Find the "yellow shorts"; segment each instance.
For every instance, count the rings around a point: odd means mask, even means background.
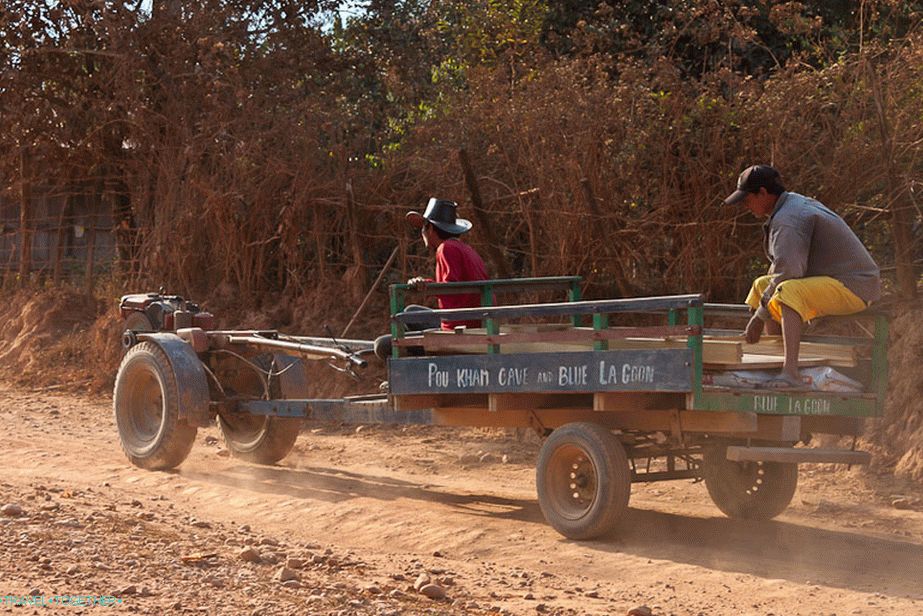
[[[767,307],[773,319],[781,323],[781,308],[783,304],[795,310],[805,322],[827,315],[847,315],[862,311],[867,307],[866,303],[839,281],[831,277],[823,276],[784,280],[776,287]],[[767,275],[755,279],[745,302],[755,310],[760,306],[760,298],[775,276]]]

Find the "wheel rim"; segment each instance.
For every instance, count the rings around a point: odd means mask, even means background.
[[[557,448],[552,455],[549,462],[549,491],[550,501],[561,516],[571,520],[576,520],[586,515],[593,507],[597,499],[599,474],[595,465],[585,450],[575,445],[564,445]]]
[[[732,463],[729,474],[737,491],[748,496],[755,497],[763,486],[765,478],[766,469],[763,461],[747,462]]]
[[[159,378],[153,372],[146,370],[139,370],[131,381],[127,398],[127,404],[123,407],[124,415],[133,437],[132,448],[141,453],[156,445],[157,440],[163,428],[165,414],[162,388]]]
[[[233,442],[236,449],[245,451],[259,445],[270,417],[240,414],[219,415],[222,430],[229,441]]]

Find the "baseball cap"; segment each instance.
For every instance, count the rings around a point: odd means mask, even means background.
[[[777,185],[781,176],[779,172],[773,167],[769,165],[759,164],[746,168],[739,176],[736,190],[724,200],[724,203],[729,205],[738,203],[743,200],[748,193],[758,192],[760,188],[771,188]]]

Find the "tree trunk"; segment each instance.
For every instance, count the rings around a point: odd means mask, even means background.
[[[323,280],[326,278],[326,243],[323,228],[324,223],[321,208],[321,204],[319,200],[312,200],[310,203],[312,218],[311,226],[314,239],[316,259],[316,264],[317,280]]]
[[[31,269],[32,246],[31,209],[32,192],[31,188],[31,161],[30,154],[24,146],[20,153],[21,190],[20,213],[20,254],[19,273],[20,283],[24,285],[27,283]]]
[[[353,263],[350,279],[354,299],[360,299],[368,286],[367,273],[363,258],[363,253],[358,229],[359,225],[357,208],[355,202],[352,182],[348,179],[346,186],[348,234]]]
[[[458,153],[459,160],[464,172],[465,178],[470,194],[473,207],[471,213],[478,227],[478,233],[483,234],[487,242],[487,249],[490,259],[494,264],[497,272],[501,278],[511,278],[511,270],[504,257],[493,231],[494,227],[483,216],[484,208],[476,177],[472,168],[465,150],[459,148]]]

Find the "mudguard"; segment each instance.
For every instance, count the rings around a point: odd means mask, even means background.
[[[309,389],[307,376],[304,367],[304,363],[302,359],[279,353],[273,355],[276,366],[274,371],[283,372],[275,377],[279,382],[281,397],[283,399],[305,399],[309,397]]]
[[[157,332],[159,333],[137,333],[137,340],[151,342],[159,346],[167,356],[174,374],[178,390],[179,410],[179,418],[184,419],[192,426],[205,427],[211,424],[210,399],[207,377],[201,361],[191,346],[173,333]]]

